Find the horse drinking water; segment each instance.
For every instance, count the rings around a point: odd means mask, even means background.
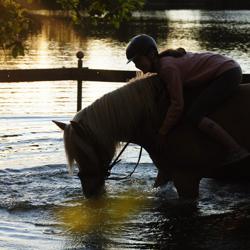
[[[170,102],[162,83],[157,75],[148,75],[132,80],[126,85],[105,95],[86,108],[78,112],[69,124],[54,121],[64,132],[64,144],[70,171],[72,171],[74,162],[78,164],[79,171],[78,175],[81,181],[83,192],[86,197],[92,197],[103,193],[109,167],[119,142],[131,142],[142,146],[147,152],[158,169],[158,175],[155,182],[155,186],[161,186],[172,180],[180,197],[195,198],[199,192],[199,183],[202,178],[212,178],[235,179],[250,178],[250,167],[247,166],[246,162],[230,166],[220,166],[222,161],[226,154],[225,149],[215,143],[198,130],[190,126],[183,120],[169,135],[160,151],[156,141],[157,134],[166,113],[166,107]],[[232,134],[241,145],[250,151],[250,133],[248,132],[250,125],[250,84],[240,85],[238,93],[228,100],[210,116]],[[192,102],[202,89],[184,90],[185,105],[187,109]]]

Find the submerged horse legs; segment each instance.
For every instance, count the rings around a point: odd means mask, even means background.
[[[168,181],[172,180],[177,190],[178,194],[180,198],[185,198],[194,199],[199,196],[199,185],[201,178],[199,175],[194,173],[194,171],[191,172],[187,170],[188,166],[182,168],[178,168],[173,162],[166,162],[166,155],[158,152],[157,151],[155,146],[152,142],[151,147],[144,147],[148,152],[150,156],[158,170],[158,174],[155,181],[154,187],[159,187],[165,185]]]
[[[158,162],[154,161],[156,162],[154,162],[158,169],[158,174],[155,181],[154,187],[159,187],[164,185],[168,183],[168,181],[172,180],[180,198],[184,198],[193,199],[197,198],[199,195],[199,185],[201,178],[201,177],[197,175],[193,172],[189,172],[189,171],[177,168],[171,167],[171,169],[165,168],[163,168],[164,164],[160,165],[158,160]],[[161,166],[161,168],[158,167]]]
[[[180,198],[184,198],[193,199],[198,198],[199,194],[199,185],[201,178],[202,177],[194,175],[194,173],[189,173],[186,171],[176,171],[178,172],[174,172],[172,176],[173,181],[178,193],[179,197]]]

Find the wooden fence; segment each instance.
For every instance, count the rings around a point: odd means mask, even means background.
[[[23,82],[46,81],[54,81],[77,80],[77,111],[81,110],[82,104],[82,81],[90,81],[113,82],[125,82],[130,79],[136,76],[136,71],[109,70],[97,69],[90,69],[86,67],[82,67],[82,59],[84,56],[83,52],[79,51],[76,55],[78,59],[78,67],[74,68],[65,68],[43,69],[24,69],[4,70],[0,70],[0,82]],[[244,74],[243,77],[242,83],[250,82],[250,74]]]
[[[24,82],[47,81],[58,81],[77,80],[77,111],[81,110],[82,104],[82,81],[89,81],[112,82],[125,82],[132,78],[136,76],[136,71],[111,70],[95,69],[90,69],[86,67],[82,67],[82,59],[84,56],[83,52],[79,51],[76,55],[78,59],[78,67],[74,68],[68,68],[34,69],[26,69],[0,70],[0,82]]]

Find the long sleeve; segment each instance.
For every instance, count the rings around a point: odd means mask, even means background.
[[[181,117],[184,105],[183,90],[183,84],[182,82],[180,73],[178,69],[174,67],[166,67],[161,70],[160,75],[161,78],[165,83],[169,92],[170,100],[170,105],[167,112],[166,116],[163,122],[159,132],[162,134],[167,134],[170,129],[174,127]]]

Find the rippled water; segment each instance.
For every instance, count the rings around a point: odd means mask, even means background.
[[[63,150],[62,134],[51,121],[53,119],[68,122],[76,111],[76,82],[0,83],[0,159],[0,249],[160,249],[166,247],[170,249],[187,249],[185,245],[190,246],[195,236],[194,231],[188,231],[184,225],[215,215],[224,214],[238,209],[249,202],[248,197],[250,192],[248,184],[227,184],[208,179],[203,179],[200,187],[201,195],[196,204],[178,201],[175,189],[170,184],[161,191],[151,189],[157,172],[147,154],[143,152],[142,163],[131,179],[120,181],[107,181],[108,194],[106,200],[110,204],[126,196],[143,201],[139,209],[132,208],[126,219],[117,222],[115,227],[110,226],[113,222],[111,217],[92,230],[82,233],[70,230],[70,226],[64,227],[64,222],[57,212],[72,207],[72,214],[80,207],[85,213],[86,201],[82,199],[80,183],[76,175],[69,176],[65,165],[66,161]],[[131,63],[127,65],[124,56],[124,51],[127,42],[132,35],[142,32],[149,33],[157,38],[160,48],[181,46],[193,51],[211,50],[232,56],[240,62],[245,73],[250,73],[249,49],[250,45],[250,11],[162,11],[154,12],[136,13],[137,21],[133,22],[126,32],[119,34],[103,30],[94,30],[87,36],[74,31],[71,25],[62,20],[51,17],[41,17],[42,29],[37,35],[31,36],[27,42],[29,49],[26,56],[15,59],[4,56],[0,57],[1,68],[37,68],[74,67],[77,63],[75,54],[79,49],[85,52],[84,65],[93,68],[124,69],[135,69]],[[83,87],[83,106],[86,106],[105,93],[121,86],[121,83],[110,83],[84,82]],[[132,170],[133,164],[137,160],[138,150],[137,145],[131,145],[122,157],[122,162],[114,169],[115,173],[124,174]],[[200,244],[203,248],[192,247],[191,249],[205,249],[205,243],[215,247],[207,238],[202,240]],[[106,205],[101,211],[108,213],[113,209]],[[93,209],[94,214],[100,210]]]
[[[158,249],[164,246],[176,246],[169,249],[180,249],[183,243],[188,244],[185,234],[189,234],[189,241],[194,240],[196,236],[191,234],[182,223],[190,223],[190,229],[195,221],[215,214],[226,213],[235,209],[240,204],[247,203],[250,190],[250,186],[235,184],[230,186],[210,180],[203,180],[201,184],[201,195],[196,204],[178,201],[176,193],[171,185],[166,186],[163,190],[153,190],[152,187],[156,171],[151,164],[141,164],[138,170],[131,179],[116,182],[111,180],[107,182],[107,190],[106,205],[91,208],[91,215],[95,217],[92,222],[89,218],[87,201],[83,200],[79,181],[76,176],[69,176],[64,165],[51,165],[21,169],[7,169],[0,171],[0,188],[1,192],[0,209],[1,220],[0,233],[0,249],[51,249],[149,249]],[[116,174],[129,173],[134,166],[127,164],[120,164],[114,170]],[[126,217],[119,219],[113,219],[125,208],[119,206],[119,201],[128,206],[128,210],[123,211]],[[60,215],[68,211],[71,220],[67,225]],[[132,199],[139,201],[139,206],[131,205]],[[130,197],[129,203],[124,203],[125,197]],[[187,242],[179,241],[178,237],[180,237]],[[112,206],[115,201],[118,207]],[[91,221],[91,226],[86,222]],[[77,221],[78,227],[74,226]]]

